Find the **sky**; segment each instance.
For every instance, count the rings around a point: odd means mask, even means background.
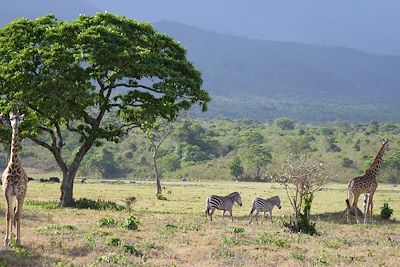
[[[198,27],[206,30],[258,39],[281,41],[288,41],[333,46],[344,46],[363,50],[371,53],[400,55],[400,0],[246,0],[204,0],[200,1],[178,0],[46,0],[0,0],[1,4],[0,13],[0,24],[4,24],[13,18],[23,16],[31,18],[47,14],[51,12],[64,19],[71,19],[81,13],[92,14],[98,11],[107,11],[137,19],[141,21],[156,22],[164,20],[174,21]]]

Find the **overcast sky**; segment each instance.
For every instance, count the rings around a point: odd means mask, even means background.
[[[400,0],[246,0],[144,0],[36,0],[0,0],[2,5],[0,9],[0,23],[5,23],[11,18],[22,16],[33,17],[42,15],[51,12],[62,18],[69,19],[74,17],[81,13],[93,13],[97,10],[102,11],[108,11],[137,19],[141,21],[156,22],[162,20],[171,20],[199,27],[208,30],[266,40],[291,41],[325,45],[345,46],[364,50],[368,52],[384,54],[395,54],[400,55]]]

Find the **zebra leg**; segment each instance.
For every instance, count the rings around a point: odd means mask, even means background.
[[[270,218],[272,225],[274,223],[272,219],[272,209],[270,212]]]
[[[252,221],[252,214],[254,211],[254,209],[255,211],[254,206],[250,212],[249,216],[249,220],[250,218],[249,225]]]
[[[231,220],[233,223],[233,219],[232,210],[229,210],[230,216],[231,216]]]
[[[222,213],[222,218],[224,219],[225,210],[223,210]]]
[[[215,210],[215,208],[211,208],[211,210],[209,214],[210,218],[211,222],[212,220],[212,216]]]
[[[258,216],[259,212],[257,209],[255,216],[257,224],[258,224]]]
[[[262,217],[261,224],[262,224],[265,219],[266,213],[264,210]]]

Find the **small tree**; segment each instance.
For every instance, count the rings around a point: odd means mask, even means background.
[[[272,155],[263,147],[259,145],[253,145],[248,148],[244,154],[244,159],[247,164],[248,165],[255,168],[256,170],[255,177],[259,177],[261,172],[262,168],[267,166],[271,161],[272,159]]]
[[[283,130],[293,130],[295,127],[295,123],[289,119],[284,117],[282,118],[277,118],[275,121],[276,126]]]
[[[302,231],[307,232],[304,222],[308,222],[308,226],[312,227],[313,226],[309,219],[312,201],[314,193],[321,190],[328,181],[327,176],[323,174],[323,164],[313,160],[307,155],[296,159],[290,158],[285,161],[282,168],[281,174],[276,177],[275,181],[281,184],[285,190],[289,201],[293,209],[294,215],[294,225],[289,226],[297,231]],[[301,213],[301,209],[304,203],[303,203],[306,198],[307,200],[306,206],[304,209],[304,214]],[[301,224],[300,223],[300,217],[302,217]]]
[[[242,163],[239,157],[235,157],[232,162],[231,162],[229,166],[230,172],[230,174],[234,176],[237,180],[239,176],[243,174],[244,169],[242,165]]]
[[[158,166],[157,162],[158,152],[161,145],[172,131],[171,129],[167,129],[163,134],[160,130],[157,132],[153,130],[147,130],[146,132],[146,136],[148,140],[150,140],[153,153],[152,158],[156,181],[156,196],[161,195],[162,191],[161,184],[160,179],[161,181],[161,172]]]

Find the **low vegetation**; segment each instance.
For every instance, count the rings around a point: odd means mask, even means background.
[[[127,180],[111,184],[107,184],[89,180],[87,184],[75,183],[77,198],[98,199],[123,205],[125,198],[135,195],[135,208],[131,210],[59,208],[49,205],[58,199],[58,184],[45,184],[34,181],[29,183],[27,199],[22,218],[22,246],[16,246],[14,241],[9,249],[0,251],[0,266],[40,265],[45,266],[84,266],[194,266],[221,266],[312,265],[317,264],[340,265],[398,265],[400,242],[400,226],[396,211],[400,209],[400,189],[394,186],[380,184],[374,198],[375,215],[371,225],[350,225],[346,224],[345,208],[346,184],[328,184],[324,190],[315,192],[312,204],[311,221],[317,224],[318,236],[291,232],[282,225],[293,211],[282,187],[277,183],[238,182],[166,182],[165,187],[172,192],[168,196],[168,201],[159,201],[154,196],[154,182],[141,182],[131,183]],[[205,219],[204,212],[204,201],[209,194],[214,193],[223,195],[236,190],[241,192],[243,207],[234,206],[234,222],[228,217],[223,220],[218,212],[212,222]],[[248,215],[253,196],[269,197],[275,195],[280,195],[282,208],[274,210],[274,225],[267,221],[262,224],[248,224]],[[395,211],[389,220],[381,219],[378,209],[386,203]],[[1,211],[0,216],[0,233],[4,234],[5,221]],[[0,210],[4,210],[4,203],[0,201]]]

